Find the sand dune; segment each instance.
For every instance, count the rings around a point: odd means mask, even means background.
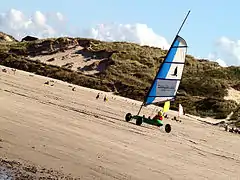
[[[38,60],[44,63],[58,66],[63,67],[76,71],[81,71],[85,74],[94,74],[99,72],[103,70],[104,67],[98,66],[99,62],[100,62],[105,59],[100,59],[94,58],[89,55],[89,57],[85,57],[80,53],[79,52],[84,48],[80,46],[76,46],[64,51],[65,52],[59,52],[54,54],[37,56],[35,57],[28,57],[33,60]]]
[[[236,90],[232,88],[229,88],[228,91],[228,96],[225,97],[226,100],[233,100],[237,102],[238,103],[240,103],[240,91]]]
[[[162,129],[145,124],[140,127],[124,121],[124,117],[127,112],[137,113],[140,102],[102,92],[100,100],[96,100],[95,96],[99,91],[77,86],[74,92],[68,83],[55,80],[48,85],[43,83],[50,78],[41,77],[36,75],[32,76],[25,72],[17,71],[15,76],[11,73],[1,73],[0,80],[1,85],[0,108],[0,150],[0,157],[17,161],[26,164],[47,169],[53,169],[83,179],[164,179],[224,179],[240,179],[240,147],[239,140],[240,136],[226,132],[219,127],[209,125],[190,117],[183,116],[183,123],[179,123],[166,119],[165,121],[172,124],[172,131],[169,135]],[[150,106],[143,109],[142,114],[151,115],[155,114],[155,106]],[[109,101],[104,104],[103,99],[104,94],[108,95]],[[175,111],[170,111],[170,116],[177,115]],[[47,176],[46,171],[37,175]],[[0,175],[4,172],[0,169]]]

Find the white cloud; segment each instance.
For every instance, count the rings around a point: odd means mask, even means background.
[[[215,45],[217,57],[220,57],[225,60],[225,64],[229,66],[229,65],[233,65],[240,66],[240,40],[233,41],[228,38],[223,36],[224,37],[219,38],[216,43]]]
[[[62,14],[59,12],[57,12],[56,15],[59,21],[64,21],[65,18],[64,18],[63,14]]]
[[[22,12],[18,10],[14,9],[10,9],[10,10],[4,13],[0,13],[0,30],[4,32],[8,33],[12,35],[17,39],[19,40],[25,36],[27,35],[31,35],[36,36],[41,38],[46,37],[52,37],[60,35],[64,32],[64,29],[59,26],[58,22],[63,21],[64,19],[63,15],[59,12],[54,14],[43,14],[42,12],[38,11],[34,12],[31,16],[27,16]],[[54,19],[55,24],[50,23],[50,19]]]
[[[219,58],[217,59],[216,60],[216,61],[219,65],[223,67],[227,67],[227,66],[224,60],[223,60]]]
[[[206,59],[217,62],[220,66],[224,67],[231,66],[240,66],[240,40],[233,41],[228,38],[223,36],[216,41],[214,45],[214,51],[208,54],[209,55],[205,58],[199,57],[195,57],[198,59]]]
[[[145,24],[138,24],[140,23],[134,24],[119,24],[113,23],[111,24],[100,24],[91,29],[85,30],[81,33],[84,37],[94,38],[96,39],[108,41],[124,41],[137,43],[141,45],[146,45],[168,49],[170,46],[165,38],[156,34],[154,31]]]
[[[216,51],[215,53],[209,53],[208,57],[206,59],[217,62],[220,66],[225,67],[227,67],[227,65],[223,59],[218,58]]]
[[[67,28],[66,22],[66,18],[59,12],[55,13],[51,13],[45,14],[39,11],[34,12],[32,15],[28,16],[24,15],[20,10],[12,9],[7,12],[0,14],[0,30],[4,32],[8,33],[12,35],[19,40],[27,35],[31,35],[36,36],[41,38],[46,37],[53,37],[66,35],[73,36],[77,36],[93,38],[106,41],[124,41],[133,42],[137,43],[141,45],[146,45],[158,47],[166,49],[170,47],[167,41],[164,37],[158,35],[150,28],[145,24],[118,24],[114,23],[106,24],[100,24],[92,28],[81,30],[75,30],[75,32],[70,32],[73,30]]]
[[[46,18],[44,14],[39,11],[36,11],[33,16],[33,20],[32,18],[34,24],[35,23],[37,25],[41,26],[45,26],[46,24]]]

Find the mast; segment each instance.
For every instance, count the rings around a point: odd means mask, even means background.
[[[170,48],[169,48],[168,52],[166,56],[167,57],[170,51],[169,51],[172,47],[174,43],[174,42],[178,36],[178,35],[180,32],[188,17],[191,11],[192,10],[189,10],[182,23],[173,41]],[[150,91],[151,90],[154,83],[153,83],[152,83],[150,88],[149,88],[148,92],[145,97],[143,102],[137,114],[138,115],[140,114],[142,107],[143,107],[147,97],[149,95]],[[162,62],[158,70],[158,72],[157,72],[153,81],[154,82],[156,79],[157,75],[161,69],[161,68],[163,64]]]
[[[190,13],[190,9],[187,14],[180,27],[176,35],[177,36],[180,32],[182,28],[185,23],[185,22],[187,19]]]

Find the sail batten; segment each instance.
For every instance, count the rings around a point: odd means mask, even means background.
[[[157,78],[155,79],[166,80],[171,80],[175,81],[178,80],[182,80],[180,79],[171,79],[165,78],[167,79],[161,78]]]
[[[173,97],[171,96],[147,96],[150,97]]]
[[[162,63],[156,76],[146,97],[145,98],[144,104],[145,106],[151,104],[169,101],[174,100],[181,80],[185,62],[185,58],[187,49],[187,44],[185,40],[181,37],[177,35],[174,40],[167,54],[167,55]]]
[[[177,62],[165,62],[165,63],[178,64],[183,64],[185,63]]]

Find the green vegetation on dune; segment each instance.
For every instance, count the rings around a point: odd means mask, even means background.
[[[240,106],[239,104],[238,106],[235,110],[231,118],[232,120],[236,120],[240,121]],[[239,123],[239,128],[240,126],[240,122]]]
[[[1,64],[11,67],[37,73],[38,74],[63,80],[76,84],[106,91],[114,91],[116,94],[142,101],[149,88],[161,62],[162,62],[168,51],[146,46],[140,46],[134,43],[118,42],[102,42],[97,40],[81,38],[52,38],[44,40],[38,40],[30,42],[1,42],[0,52]],[[218,118],[224,118],[233,111],[232,119],[236,120],[239,119],[239,106],[235,101],[223,100],[227,94],[229,86],[240,91],[240,67],[220,67],[217,63],[206,60],[196,60],[193,56],[187,55],[183,78],[179,90],[179,94],[176,100],[172,105],[173,110],[178,108],[178,103],[182,103],[187,113],[198,115],[205,117],[208,116]],[[45,64],[38,61],[29,60],[27,56],[35,56],[47,54],[52,54],[69,49],[69,46],[77,46],[79,45],[83,47],[84,51],[97,57],[106,57],[108,65],[103,72],[93,75],[86,75],[81,72],[73,71],[69,69]]]

